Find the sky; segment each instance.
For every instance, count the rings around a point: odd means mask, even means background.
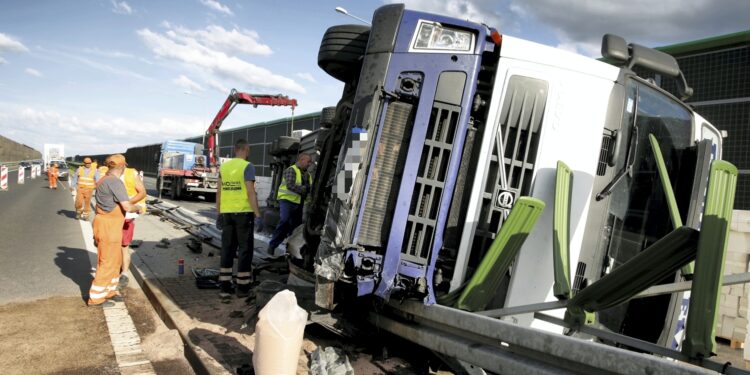
[[[44,143],[65,143],[68,156],[123,152],[129,147],[202,135],[232,88],[249,93],[289,95],[300,103],[294,115],[308,114],[337,103],[343,86],[317,67],[318,46],[325,30],[332,25],[359,22],[334,11],[338,5],[369,21],[374,10],[392,0],[349,0],[323,1],[188,0],[156,1],[84,0],[68,1],[46,0],[24,1],[0,0],[0,134],[40,150]],[[507,34],[598,58],[601,36],[609,31],[646,46],[661,46],[750,29],[750,0],[632,0],[625,2],[585,0],[405,0],[406,7],[485,23]],[[223,124],[224,129],[293,115],[289,108],[238,106]]]

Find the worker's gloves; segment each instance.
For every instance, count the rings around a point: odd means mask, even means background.
[[[223,228],[224,222],[223,215],[219,213],[216,220],[216,224],[215,224],[217,229],[222,230]]]
[[[260,231],[263,227],[263,221],[262,217],[259,216],[255,218],[254,226],[255,224],[255,231]]]

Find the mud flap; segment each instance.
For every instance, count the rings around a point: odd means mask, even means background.
[[[689,313],[686,325],[686,337],[683,343],[682,352],[692,358],[707,358],[716,353],[715,330],[723,273],[738,173],[737,168],[728,162],[717,160],[712,162],[699,240],[689,307]]]
[[[554,210],[553,217],[553,251],[554,283],[553,291],[556,298],[560,300],[568,299],[571,295],[570,278],[570,265],[569,244],[570,232],[569,228],[571,199],[572,173],[571,169],[562,161],[558,161],[557,165],[556,178]]]
[[[523,244],[544,210],[545,203],[539,199],[528,197],[521,197],[514,205],[506,221],[502,226],[475,273],[462,292],[456,305],[460,309],[471,311],[479,311],[484,310],[486,306],[494,297],[502,279],[517,256]]]

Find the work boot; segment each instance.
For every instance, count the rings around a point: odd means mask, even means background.
[[[129,283],[129,278],[124,274],[122,274],[119,279],[119,281],[117,289],[119,291],[125,288]]]
[[[234,289],[231,282],[226,282],[226,281],[220,283],[220,291],[219,296],[222,298],[229,298],[234,293]]]
[[[119,295],[115,295],[107,299],[110,301],[117,302],[122,302],[124,301],[123,296],[118,294]]]
[[[111,300],[107,300],[102,303],[98,304],[89,304],[86,306],[91,307],[97,307],[106,308],[113,307],[115,306],[115,302],[112,302]]]
[[[81,213],[79,212],[77,212],[75,218],[77,219],[75,220],[80,220],[81,218]]]

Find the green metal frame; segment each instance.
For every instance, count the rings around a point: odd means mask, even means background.
[[[683,226],[683,221],[682,221],[668,172],[665,161],[658,142],[656,138],[653,134],[649,134],[650,144],[657,163],[657,169],[668,206],[670,217],[673,224],[673,228],[676,229]],[[688,279],[693,273],[693,262],[681,268],[681,274]]]
[[[545,203],[539,199],[528,197],[520,197],[515,204],[476,271],[461,293],[456,304],[457,308],[469,311],[480,311],[485,309],[487,305],[495,296],[500,285],[502,279],[517,256],[523,244],[545,208]]]
[[[716,353],[715,330],[725,258],[728,240],[738,172],[736,167],[730,163],[719,160],[712,162],[698,246],[695,270],[691,292],[688,320],[686,326],[686,337],[683,343],[682,352],[692,358],[707,358]]]
[[[698,244],[699,232],[692,228],[683,226],[674,230],[619,267],[576,294],[568,303],[567,308],[566,321],[575,326],[584,324],[586,319],[585,312],[594,312],[609,308],[625,302],[644,290],[677,271],[686,264],[695,259]]]
[[[555,194],[553,221],[553,253],[554,283],[553,292],[556,298],[563,300],[571,297],[570,274],[570,255],[569,251],[570,243],[570,231],[569,227],[570,219],[570,211],[572,192],[572,183],[573,177],[571,169],[562,161],[558,161],[556,173]]]

